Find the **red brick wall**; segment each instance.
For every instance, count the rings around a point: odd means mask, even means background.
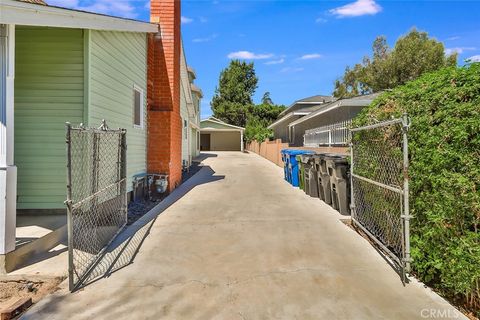
[[[180,113],[180,44],[181,39],[180,30],[181,23],[180,0],[151,0],[151,23],[159,23],[161,32],[156,35],[149,35],[148,62],[148,90],[147,94],[148,106],[148,172],[167,173],[169,177],[169,190],[173,190],[181,181],[181,171],[182,167],[181,158],[182,128]]]

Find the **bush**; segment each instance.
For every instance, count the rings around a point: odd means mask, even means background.
[[[383,94],[374,101],[369,107],[365,108],[354,122],[354,126],[368,124],[401,116],[405,111],[411,116],[412,124],[409,133],[411,208],[413,216],[411,237],[413,268],[417,276],[423,281],[451,298],[460,299],[479,316],[480,312],[480,63],[475,63],[467,66],[448,68],[424,75],[418,79]]]
[[[262,142],[266,139],[270,139],[274,137],[273,131],[267,127],[276,120],[281,112],[285,110],[285,106],[281,105],[267,104],[263,103],[258,105],[251,105],[248,107],[248,111],[245,132],[245,138],[247,142],[255,141]]]
[[[267,128],[270,123],[268,121],[251,116],[250,116],[247,123],[245,130],[245,139],[247,142],[251,142],[255,140],[261,143],[267,139],[270,139],[274,137],[273,131]]]

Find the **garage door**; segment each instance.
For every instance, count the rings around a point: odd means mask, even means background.
[[[241,151],[241,136],[240,132],[236,131],[224,131],[222,132],[214,132],[210,133],[210,151]]]

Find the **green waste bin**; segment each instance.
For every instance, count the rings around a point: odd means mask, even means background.
[[[301,155],[296,155],[296,159],[298,164],[298,174],[299,188],[304,191],[305,191],[305,182],[304,175],[305,169],[304,164],[302,161],[302,155],[300,154]]]

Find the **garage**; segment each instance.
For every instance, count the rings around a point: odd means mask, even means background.
[[[213,117],[210,117],[201,121],[201,137],[200,141],[201,151],[243,151],[243,138],[244,128],[228,124],[223,121]]]

